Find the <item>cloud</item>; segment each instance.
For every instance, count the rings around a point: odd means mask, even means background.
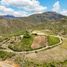
[[[10,8],[8,8],[4,6],[0,6],[0,11],[8,13],[12,13],[14,11]]]
[[[1,10],[0,15],[12,15],[18,17],[27,16],[27,13],[24,11],[16,11],[10,8],[0,5],[0,12]]]
[[[66,16],[67,16],[67,10],[63,10],[59,13]]]
[[[63,15],[67,16],[67,10],[63,9],[61,9],[61,6],[59,1],[56,1],[53,5],[52,11],[57,12]]]
[[[21,17],[28,16],[32,14],[36,14],[45,12],[46,10],[47,12],[47,6],[44,6],[40,4],[39,0],[1,0],[0,3],[0,15],[13,15],[17,17]],[[56,1],[53,5],[52,9],[51,10],[55,12],[57,12],[63,15],[67,16],[67,10],[65,10],[61,9],[60,1]]]
[[[60,10],[60,2],[58,1],[56,2],[55,2],[53,6],[52,11],[59,12]]]
[[[23,15],[30,15],[30,14],[41,13],[45,12],[47,10],[47,7],[43,6],[40,3],[38,0],[3,0],[1,2],[2,5],[4,6],[2,8],[7,9],[4,12],[6,12],[6,13],[9,12],[9,14],[12,14],[12,12],[17,14],[16,15],[20,15],[21,16],[22,15],[23,16]],[[15,6],[16,7],[16,9],[21,9],[21,10],[19,10],[18,12],[16,11],[16,12],[14,12],[14,9],[13,8],[12,9],[7,7],[7,8],[3,8],[6,7],[6,5],[9,6],[10,4],[11,6]],[[22,14],[21,13],[22,13]],[[15,14],[14,15],[15,15]]]

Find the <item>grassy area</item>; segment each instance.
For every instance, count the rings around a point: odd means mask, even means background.
[[[56,62],[44,63],[38,63],[26,61],[26,64],[23,66],[28,67],[32,67],[30,66],[35,67],[61,67],[59,66],[63,67],[67,67],[67,61],[61,62],[56,63]]]
[[[1,36],[3,37],[0,37],[0,42],[4,42],[2,41],[7,40],[8,41],[10,37],[5,36]]]
[[[67,60],[63,61],[65,62],[61,62],[62,66],[63,67],[67,67]]]
[[[60,41],[58,37],[50,36],[48,36],[48,42],[49,46],[59,43]]]
[[[62,62],[54,62],[56,61],[47,63],[46,62],[42,62],[40,63],[32,61],[33,60],[29,61],[26,57],[26,59],[22,59],[19,57],[18,59],[17,57],[15,61],[20,64],[21,67],[67,67],[67,60],[66,60]],[[24,62],[24,63],[23,64],[23,62]]]
[[[15,54],[4,51],[0,51],[0,59],[4,60],[8,58],[10,58],[15,55]]]
[[[0,42],[2,42],[5,38],[4,37],[0,37]]]
[[[67,49],[67,38],[64,38],[63,41],[63,45],[62,43],[61,47]]]
[[[24,36],[22,40],[20,40],[22,41],[16,44],[11,45],[7,46],[14,51],[25,51],[32,50],[31,47],[31,45],[33,41],[33,36],[29,36],[29,37]]]

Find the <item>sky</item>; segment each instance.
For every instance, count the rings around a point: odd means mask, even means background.
[[[34,14],[39,14],[44,12],[51,11],[59,13],[63,15],[67,16],[67,0],[0,0],[0,15],[12,15],[16,17],[23,17],[28,16]]]

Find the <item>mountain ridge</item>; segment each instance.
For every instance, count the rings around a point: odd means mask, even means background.
[[[5,33],[3,34],[7,33],[11,33],[24,30],[29,29],[45,29],[43,30],[48,29],[52,30],[56,27],[58,29],[54,29],[59,31],[58,32],[61,30],[65,31],[63,30],[65,30],[67,34],[67,29],[66,31],[67,25],[66,27],[67,23],[65,22],[67,22],[66,18],[67,20],[67,17],[60,14],[58,14],[55,12],[44,12],[46,13],[38,14],[31,15],[27,17],[15,17],[13,18],[12,16],[7,16],[7,18],[1,17],[0,20],[0,33]],[[11,19],[8,17],[12,17]],[[64,23],[63,24],[63,22],[64,22]],[[62,28],[63,28],[63,29],[62,30]]]

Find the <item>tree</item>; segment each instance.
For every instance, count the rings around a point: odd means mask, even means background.
[[[30,33],[27,31],[25,31],[24,36],[24,38],[28,38],[31,37]]]

